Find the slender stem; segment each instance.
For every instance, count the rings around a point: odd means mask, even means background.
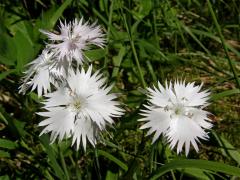
[[[175,180],[176,180],[176,178],[174,174],[173,170],[169,171],[171,172],[172,179]],[[166,156],[167,162],[169,163],[170,162],[168,156]]]
[[[143,87],[146,88],[147,86],[145,81],[143,75],[139,61],[136,51],[133,39],[132,38],[131,33],[129,29],[128,25],[126,21],[125,15],[123,15],[123,18],[126,29],[129,37],[130,43],[133,53],[134,57],[137,67],[140,77],[140,80]]]
[[[66,176],[66,179],[69,180],[69,176],[66,165],[64,157],[61,149],[59,149],[60,158],[63,169]]]
[[[76,166],[76,164],[73,159],[72,155],[70,153],[69,157],[71,162],[73,166]]]
[[[154,71],[151,63],[148,59],[148,61],[146,61],[148,69],[151,75],[154,82],[157,82],[157,78],[155,74],[154,75]]]
[[[98,178],[99,180],[103,179],[101,177],[100,170],[100,166],[98,158],[98,155],[97,148],[95,148],[94,151],[95,156],[96,160],[96,167]]]
[[[114,0],[112,0],[112,2],[110,6],[110,9],[108,22],[107,39],[107,43],[109,43],[111,30],[112,19],[113,9]],[[105,53],[106,51],[105,55],[106,53],[104,61],[104,68],[103,66],[104,70],[107,66],[108,60],[109,47],[107,44],[106,48]]]
[[[54,179],[48,171],[48,170],[45,171],[47,179],[50,180],[54,180]]]
[[[138,58],[135,47],[134,43],[132,39],[130,39],[130,42],[134,57],[135,61],[136,62],[140,77],[141,82],[143,87],[146,88],[147,86],[142,73],[140,64]]]
[[[221,29],[219,25],[216,17],[211,4],[209,0],[207,0],[207,3],[212,17],[215,25],[216,27],[221,40],[221,42],[223,46],[225,54],[228,60],[229,65],[232,71],[238,87],[240,90],[240,80],[239,80],[237,72],[235,68],[234,63],[230,57],[228,53],[228,51],[227,47],[225,43],[224,37],[221,31]]]
[[[81,180],[82,178],[81,179],[81,174],[80,167],[78,167],[79,151],[77,151],[76,150],[75,155],[76,162],[74,163],[75,165],[76,172],[77,180]]]

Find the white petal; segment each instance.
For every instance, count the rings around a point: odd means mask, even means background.
[[[41,134],[51,132],[52,140],[52,142],[54,142],[58,136],[60,142],[65,136],[69,137],[74,128],[74,122],[75,116],[76,114],[72,112],[67,109],[63,108],[56,108],[50,109],[50,108],[47,110],[53,110],[53,112],[50,111],[48,115],[48,118],[39,123],[39,126],[46,126],[44,130],[43,130]],[[37,113],[40,115],[45,115],[42,113]],[[47,113],[46,114],[47,116]]]

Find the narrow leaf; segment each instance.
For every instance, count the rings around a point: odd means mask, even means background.
[[[72,0],[68,0],[64,1],[64,2],[57,10],[52,16],[49,22],[50,23],[50,27],[54,27],[54,26],[59,18],[60,18],[65,9],[71,4]]]
[[[203,160],[175,160],[163,166],[157,170],[151,178],[151,180],[153,180],[157,179],[161,176],[170,171],[173,170],[181,168],[181,169],[188,168],[195,168],[209,170],[224,173],[231,175],[233,175],[240,176],[240,168],[235,167],[233,166],[227,165],[223,163],[215,162]]]
[[[217,135],[215,132],[212,132],[212,133],[217,140],[219,144],[222,148],[221,148],[223,155],[228,156],[229,156],[233,159],[240,165],[240,154],[234,146],[226,139],[222,136]]]
[[[105,151],[101,150],[96,151],[99,153],[97,154],[103,156],[112,161],[122,168],[123,170],[127,171],[128,169],[127,165],[115,157],[109,153]]]
[[[50,163],[49,163],[50,165],[53,169],[56,174],[56,177],[57,175],[59,179],[65,179],[65,176],[63,171],[58,163],[56,158],[54,154],[54,152],[52,148],[49,144],[49,141],[46,135],[42,135],[40,138],[40,140],[45,149],[45,150],[48,155],[49,160],[50,158]]]
[[[9,158],[10,156],[11,155],[7,152],[0,150],[0,158],[7,157]]]
[[[211,96],[211,100],[214,101],[221,99],[224,97],[236,94],[240,94],[240,90],[238,89],[233,89],[231,90],[227,90],[220,93],[215,94]]]
[[[0,147],[2,148],[11,149],[15,149],[17,147],[17,143],[14,142],[9,140],[0,138]]]

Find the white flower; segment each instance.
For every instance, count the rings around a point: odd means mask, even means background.
[[[28,88],[32,86],[31,92],[32,91],[37,88],[38,97],[43,95],[41,94],[45,94],[50,91],[51,85],[52,84],[56,84],[56,81],[59,80],[63,79],[66,75],[64,71],[64,69],[58,69],[56,66],[56,62],[55,64],[53,53],[48,51],[49,50],[45,49],[40,56],[30,63],[28,64],[29,68],[25,73],[26,74],[23,79],[23,82],[19,89],[19,93],[23,93],[24,94]]]
[[[58,57],[60,61],[62,61],[67,60],[70,65],[73,59],[78,62],[77,63],[81,65],[83,61],[83,51],[87,49],[89,49],[89,45],[95,45],[99,47],[103,47],[105,42],[104,35],[100,27],[96,25],[96,23],[90,25],[89,22],[83,22],[83,18],[79,21],[76,19],[73,21],[67,24],[66,22],[64,23],[60,22],[60,32],[61,33],[57,34],[43,30],[39,30],[44,34],[47,35],[50,40],[52,41],[52,43],[48,45],[56,54]]]
[[[158,81],[158,88],[154,87],[154,89],[148,88],[149,94],[149,100],[150,104],[145,106],[148,110],[141,110],[144,117],[138,121],[146,121],[146,123],[141,126],[140,129],[150,128],[147,135],[149,135],[155,132],[152,143],[156,141],[161,134],[167,137],[167,138],[170,143],[171,150],[177,145],[177,153],[181,152],[185,143],[185,154],[188,155],[191,143],[197,152],[198,150],[197,142],[201,139],[207,140],[208,136],[204,129],[210,129],[213,125],[208,121],[212,121],[208,117],[208,112],[202,109],[208,105],[207,101],[210,93],[206,90],[200,92],[202,85],[198,86],[193,83],[187,83],[179,81],[175,81],[173,85],[170,81],[169,85],[166,83],[165,89]]]
[[[106,129],[106,125],[114,123],[112,117],[119,117],[122,113],[122,109],[118,108],[119,103],[115,101],[116,95],[108,93],[112,88],[105,85],[105,79],[97,72],[92,75],[92,66],[85,72],[83,68],[81,71],[73,72],[72,70],[67,78],[67,87],[61,87],[55,92],[47,94],[48,99],[44,103],[44,107],[48,112],[41,112],[38,114],[48,118],[40,122],[39,126],[46,126],[43,130],[41,134],[51,132],[51,139],[52,143],[58,138],[60,142],[65,137],[72,137],[72,145],[76,143],[77,150],[79,147],[81,142],[84,149],[86,149],[86,145],[87,139],[94,147],[97,139],[102,131]]]

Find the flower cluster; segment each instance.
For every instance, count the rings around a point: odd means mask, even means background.
[[[66,22],[60,22],[59,33],[54,33],[43,30],[39,30],[48,37],[50,42],[42,52],[40,56],[28,64],[29,68],[25,73],[22,84],[19,91],[24,94],[29,87],[32,91],[37,89],[38,96],[44,95],[45,99],[43,108],[47,111],[37,113],[46,118],[38,124],[43,127],[41,134],[50,133],[50,139],[53,144],[57,139],[61,141],[65,138],[72,138],[72,145],[76,144],[77,150],[81,146],[86,150],[87,141],[95,147],[98,139],[107,126],[114,123],[113,118],[123,116],[123,111],[119,106],[119,102],[115,100],[117,98],[115,94],[109,92],[113,86],[107,87],[106,80],[99,71],[94,73],[90,64],[86,72],[82,66],[86,59],[89,59],[83,54],[93,46],[103,48],[105,42],[104,35],[101,28],[96,23],[91,24],[82,20],[75,20],[67,24]],[[191,144],[197,152],[198,148],[197,142],[201,139],[207,140],[208,136],[206,130],[212,127],[211,121],[208,117],[209,113],[203,109],[208,105],[208,101],[210,93],[206,90],[201,92],[202,85],[198,86],[193,83],[185,83],[185,81],[176,81],[173,83],[166,83],[164,88],[159,82],[157,87],[148,88],[148,103],[140,111],[143,118],[138,120],[144,122],[139,129],[149,129],[146,135],[154,134],[152,142],[153,144],[162,134],[170,144],[171,150],[177,145],[177,153],[181,153],[185,144],[185,154],[188,155]]]
[[[88,140],[94,147],[102,131],[105,130],[107,125],[113,124],[113,117],[118,117],[123,114],[123,110],[119,107],[119,103],[113,99],[117,98],[115,94],[110,93],[111,87],[106,87],[106,80],[101,73],[97,72],[93,73],[91,64],[86,72],[83,67],[79,67],[88,58],[84,56],[84,51],[90,49],[92,45],[103,48],[105,42],[104,35],[100,27],[95,23],[91,25],[81,19],[80,21],[75,20],[67,24],[60,22],[60,33],[57,34],[43,30],[39,30],[47,36],[51,42],[46,47],[38,58],[28,64],[29,68],[25,73],[19,92],[24,94],[30,86],[32,91],[37,89],[38,96],[43,96],[47,99],[43,102],[46,112],[40,112],[37,114],[47,118],[38,124],[45,127],[42,131],[40,135],[46,133],[51,133],[50,139],[52,143],[58,138],[60,142],[65,138],[72,138],[72,145],[76,144],[77,150],[82,145],[85,150]]]

